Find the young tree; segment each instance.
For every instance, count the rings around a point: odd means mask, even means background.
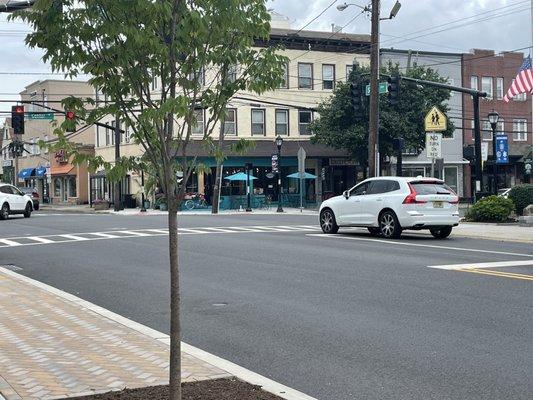
[[[314,121],[311,128],[313,133],[312,141],[326,144],[335,148],[347,150],[354,159],[361,161],[362,166],[367,164],[368,129],[368,107],[366,106],[368,99],[364,94],[364,88],[369,82],[369,68],[356,65],[346,83],[339,83],[332,97],[320,104],[318,110],[320,117]],[[396,105],[391,105],[387,95],[380,95],[380,156],[392,155],[392,142],[394,138],[400,137],[404,138],[406,146],[418,149],[423,149],[425,145],[424,118],[431,107],[437,105],[444,113],[450,109],[445,103],[450,97],[449,90],[426,87],[418,87],[412,83],[401,81],[399,101]],[[437,82],[446,83],[447,79],[442,77],[435,71],[430,68],[415,65],[405,75],[409,77]],[[351,102],[350,83],[357,85],[362,89],[363,95],[362,99],[363,109],[359,118],[355,115]],[[391,75],[399,73],[398,65],[389,64],[380,70],[382,74]],[[448,123],[448,129],[445,133],[452,133],[454,128],[452,123]]]
[[[177,235],[177,213],[179,200],[183,195],[186,185],[177,186],[176,174],[179,169],[183,174],[183,183],[187,181],[196,165],[196,154],[190,154],[188,148],[195,130],[198,113],[206,113],[204,132],[197,136],[214,155],[220,158],[222,149],[210,138],[218,122],[225,113],[227,103],[237,91],[245,90],[258,93],[277,87],[282,79],[285,58],[277,54],[275,48],[253,49],[255,39],[268,37],[270,29],[270,16],[262,0],[38,0],[32,9],[16,13],[14,17],[27,21],[35,30],[25,38],[27,45],[44,49],[44,61],[49,62],[53,69],[71,77],[86,74],[90,76],[89,83],[109,97],[110,102],[97,102],[92,98],[71,97],[63,104],[91,125],[109,114],[129,127],[132,139],[143,149],[145,158],[156,168],[168,201],[170,296],[170,400],[181,400],[180,300]],[[103,165],[111,176],[119,176],[136,162],[133,158],[121,160],[115,165],[98,158],[87,159],[93,168]],[[220,73],[232,66],[239,69],[235,79],[220,79]],[[75,153],[75,147],[70,147],[62,129],[57,129],[60,145]],[[153,80],[158,80],[158,91],[150,90]],[[76,154],[74,159],[81,161],[84,155]]]

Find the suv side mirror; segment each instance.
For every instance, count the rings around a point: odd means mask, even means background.
[[[343,196],[347,199],[349,198],[349,191],[347,190],[343,192]]]

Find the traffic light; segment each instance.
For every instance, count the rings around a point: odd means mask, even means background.
[[[11,121],[11,125],[14,130],[14,134],[16,135],[20,135],[24,134],[24,106],[20,105],[15,105],[17,106],[12,106]]]
[[[65,115],[66,121],[66,131],[69,132],[75,132],[76,130],[76,116],[74,112],[72,111],[66,111]]]
[[[401,79],[399,75],[398,74],[394,75],[393,75],[388,78],[388,96],[391,104],[397,104],[399,99],[400,91],[400,83]]]
[[[353,110],[356,118],[361,118],[362,116],[362,106],[361,89],[359,84],[355,83],[351,83],[350,86],[350,99],[352,107]]]

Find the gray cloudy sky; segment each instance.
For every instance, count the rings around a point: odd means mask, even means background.
[[[467,52],[473,48],[494,49],[498,51],[523,48],[531,45],[531,0],[401,0],[402,7],[396,18],[391,21],[383,21],[381,25],[381,47],[387,47],[454,52]],[[61,77],[50,75],[38,75],[34,73],[49,73],[49,68],[40,61],[42,51],[28,49],[24,44],[24,34],[30,28],[19,22],[7,22],[7,14],[0,14],[0,35],[1,39],[0,54],[0,99],[18,99],[18,94],[27,85],[35,80]],[[369,33],[370,21],[367,16],[361,15],[348,24],[359,12],[358,8],[352,6],[340,13],[335,7],[342,3],[346,0],[337,0],[323,15],[309,25],[306,29],[331,31],[331,23],[342,26],[346,25],[343,31],[353,33]],[[291,28],[300,29],[330,5],[335,0],[268,0],[268,6],[291,19]],[[387,15],[396,0],[382,0],[382,15]],[[9,104],[0,103],[0,110],[9,110]],[[365,1],[354,1],[361,5],[365,5]]]

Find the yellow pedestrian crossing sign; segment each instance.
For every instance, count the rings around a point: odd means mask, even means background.
[[[430,132],[445,131],[447,128],[447,119],[444,113],[435,106],[426,114],[424,122],[425,124],[425,131]]]

